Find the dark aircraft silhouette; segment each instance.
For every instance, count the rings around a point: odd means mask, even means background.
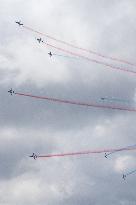
[[[125,180],[126,179],[126,175],[124,173],[122,178]]]
[[[14,92],[12,89],[12,87],[8,92],[12,95]]]
[[[23,22],[22,24],[21,21],[16,21],[15,24],[16,22],[19,26],[23,26]]]
[[[28,157],[31,157],[36,160],[37,156],[34,152],[31,156]]]
[[[103,98],[102,96],[101,100],[105,100],[104,96]]]
[[[53,54],[50,52],[48,53],[51,58]]]
[[[105,158],[107,158],[107,153],[105,153]]]
[[[44,41],[40,38],[37,38],[37,41],[40,43]]]

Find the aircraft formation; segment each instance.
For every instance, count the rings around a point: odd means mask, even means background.
[[[48,43],[44,41],[41,37],[40,37],[36,39],[40,45],[40,43],[42,43],[49,47],[51,47],[62,52],[69,54],[70,56],[61,55],[50,52],[47,54],[51,57],[57,55],[55,56],[70,57],[77,57],[96,63],[101,64],[116,70],[127,72],[132,74],[136,74],[136,71],[127,68],[117,67],[119,66],[114,66],[105,62],[96,60],[73,51],[64,49]],[[19,93],[15,92],[12,88],[8,91],[11,95],[16,94],[14,95],[25,96],[40,99],[63,103],[78,105],[83,106],[90,106],[100,108],[116,109],[130,111],[136,112],[136,109],[132,108],[120,107],[108,105],[106,107],[105,105],[90,103],[92,104],[87,103],[67,100],[46,97],[35,96],[30,94]],[[44,36],[48,38],[78,50],[98,56],[104,59],[107,59],[129,65],[134,66],[136,67],[136,65],[130,62],[120,59],[113,57],[106,56],[102,54],[98,53],[94,51],[88,50],[84,48],[79,47],[61,40],[59,40],[46,34],[41,33],[29,27],[25,26],[24,25],[21,21],[15,21],[16,25],[17,23],[20,28],[22,26],[23,28],[35,33],[39,33]],[[134,146],[129,146],[124,148],[104,151],[106,150],[100,150],[93,152],[94,151],[89,151],[70,153],[47,155],[42,155],[44,156],[37,155],[34,153],[28,157],[35,159],[43,157],[44,158],[50,157],[54,157],[78,155],[82,154],[99,153],[104,153],[104,157],[106,158],[110,155],[116,152],[121,151],[130,150],[134,150],[136,149],[136,145],[132,145]],[[121,102],[125,102],[125,100],[117,98],[115,98],[101,97],[100,99],[103,104],[106,101]],[[122,178],[125,180],[127,176],[136,172],[136,170],[132,171],[122,175]],[[129,100],[126,102],[130,102]]]
[[[64,53],[66,53],[70,55],[71,56],[66,56],[62,55],[52,54],[50,50],[50,54],[49,52],[50,57],[53,55],[65,57],[76,57],[95,63],[103,65],[108,68],[129,73],[136,75],[136,71],[132,69],[126,68],[121,66],[121,67],[104,62],[99,60],[93,59],[89,57],[76,52],[59,47],[56,46],[43,41],[44,40],[41,37],[36,39],[40,43],[46,44],[44,45],[60,51]],[[23,26],[23,28],[35,33],[37,33],[41,35],[46,36],[48,38],[66,45],[70,47],[72,47],[78,50],[81,50],[86,52],[90,54],[90,53],[94,55],[98,56],[105,59],[109,59],[116,62],[120,62],[124,64],[129,65],[136,67],[136,65],[130,62],[120,59],[115,58],[113,57],[109,57],[99,53],[92,51],[79,47],[76,46],[61,40],[59,40],[46,34],[44,34],[29,27],[24,25],[21,21],[16,21],[16,22],[19,26]]]

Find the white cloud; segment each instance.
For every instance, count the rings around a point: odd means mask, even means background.
[[[123,171],[131,168],[129,167],[133,167],[135,163],[134,164],[135,158],[134,157],[127,155],[125,156],[118,157],[115,161],[115,163],[114,167],[115,171],[120,172],[118,173],[125,172]]]

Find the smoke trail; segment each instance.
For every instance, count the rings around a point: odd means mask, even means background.
[[[128,172],[125,174],[123,174],[123,179],[124,179],[128,176],[133,174],[136,173],[136,168],[135,170]]]
[[[110,57],[99,53],[94,51],[90,50],[80,47],[74,45],[69,43],[62,40],[57,39],[49,35],[42,33],[31,28],[27,26],[25,26],[23,25],[24,28],[35,33],[42,35],[57,42],[61,43],[74,48],[90,53],[94,55],[96,55],[103,58],[115,61],[124,63],[125,64],[131,65],[132,66],[136,66],[136,65],[132,63],[125,60],[119,59],[114,57]]]
[[[41,42],[47,46],[51,47],[64,52],[67,53],[68,53],[75,56],[79,57],[92,62],[106,66],[111,68],[114,69],[130,73],[136,74],[136,71],[131,70],[122,68],[121,67],[113,66],[107,63],[104,63],[104,62],[93,59],[90,58],[83,55],[79,54],[78,53],[67,50],[53,45],[48,43],[43,42]]]
[[[123,151],[123,150],[115,150],[109,153],[105,153],[105,157],[108,158],[106,157],[120,151]],[[126,150],[129,148],[135,148],[136,147],[136,143],[135,145],[131,145],[126,147],[127,148],[124,148],[124,152]]]
[[[105,97],[101,97],[101,101],[104,101],[102,102],[106,101],[115,102],[127,103],[129,103],[127,104],[132,103],[132,101],[124,99],[117,98],[111,97],[112,98]]]
[[[51,55],[56,56],[62,57],[69,58],[77,59],[77,57],[69,56],[58,54],[53,53],[53,54]]]
[[[136,150],[136,147],[132,147],[130,148],[126,148],[114,149],[110,149],[96,150],[90,150],[86,151],[74,152],[62,153],[52,154],[40,155],[36,155],[37,158],[47,158],[58,157],[73,156],[83,155],[94,154],[98,154],[108,152],[117,151],[132,150]]]
[[[36,99],[49,100],[47,101],[62,103],[75,105],[89,107],[101,108],[105,109],[120,110],[134,112],[136,112],[136,109],[132,108],[123,107],[106,105],[102,105],[94,103],[90,103],[80,102],[74,101],[63,99],[48,97],[37,96],[29,94],[14,92],[15,96],[16,95],[22,96],[29,97]]]
[[[136,172],[136,168],[135,170],[129,172],[125,174],[127,176],[132,174]]]

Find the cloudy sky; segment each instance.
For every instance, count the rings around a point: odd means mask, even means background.
[[[40,44],[35,39],[40,36],[16,25],[15,21],[20,20],[27,26],[57,38],[68,42],[103,54],[108,56],[112,56],[126,60],[136,64],[135,54],[136,52],[135,40],[136,32],[136,0],[113,0],[109,1],[105,0],[31,0],[27,1],[19,0],[0,0],[0,26],[1,30],[0,35],[1,42],[0,47],[0,164],[0,205],[27,205],[25,204],[34,205],[78,205],[97,205],[102,204],[115,205],[132,205],[136,204],[136,195],[135,191],[136,181],[136,174],[128,176],[126,181],[122,180],[122,174],[135,169],[136,167],[136,155],[135,151],[117,153],[110,156],[106,160],[103,154],[73,157],[42,159],[34,160],[28,157],[31,153],[46,154],[79,151],[108,148],[115,148],[136,144],[136,128],[135,124],[136,116],[135,112],[130,112],[114,110],[107,110],[55,103],[23,97],[8,95],[7,90],[12,87],[17,92],[30,93],[37,95],[68,99],[86,102],[99,101],[100,97],[107,96],[128,99],[133,102],[126,106],[135,108],[136,92],[136,75],[130,73],[113,70],[105,66],[96,64],[79,58],[69,58],[58,56],[49,57],[47,53],[51,51],[56,54],[67,55],[63,53]],[[95,55],[90,55],[79,50],[76,51],[80,54],[86,55],[94,59],[104,61],[111,64],[136,71],[136,67],[103,59]],[[75,51],[73,48],[67,47],[43,36],[45,42]],[[125,106],[121,104],[115,103],[120,106]]]

